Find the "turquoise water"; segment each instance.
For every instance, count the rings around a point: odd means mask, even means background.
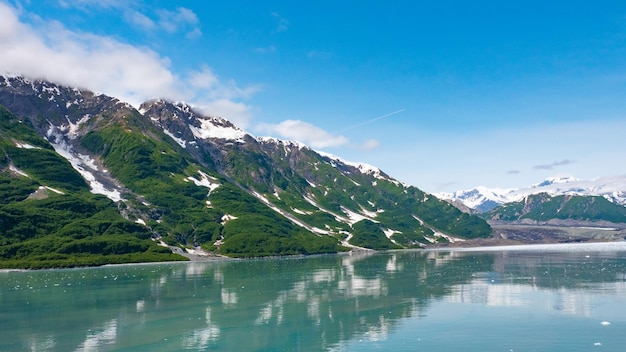
[[[571,246],[537,247],[524,250],[506,250],[438,252],[409,251],[353,255],[339,255],[299,258],[117,266],[83,269],[0,273],[0,351],[421,351],[626,351],[626,246]]]

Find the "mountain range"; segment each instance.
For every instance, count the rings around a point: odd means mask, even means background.
[[[477,187],[473,189],[448,193],[437,194],[438,197],[448,201],[469,213],[480,214],[483,218],[494,221],[516,222],[523,220],[541,222],[555,222],[564,221],[626,223],[626,175],[609,177],[601,177],[591,180],[582,180],[571,177],[553,177],[528,187],[516,189],[504,189]]]
[[[498,206],[507,203],[520,201],[529,195],[534,194],[545,193],[553,196],[566,195],[589,196],[601,196],[612,202],[617,204],[626,205],[626,174],[621,176],[601,177],[591,180],[582,180],[570,176],[560,177],[553,177],[546,179],[539,183],[527,187],[507,189],[497,188],[490,188],[479,186],[472,189],[459,191],[448,193],[437,193],[436,196],[440,198],[459,203],[471,210],[480,213],[489,211]]]
[[[398,181],[377,168],[366,164],[349,162],[299,143],[267,137],[255,137],[221,117],[206,116],[185,103],[154,100],[143,103],[138,109],[115,98],[86,90],[18,76],[0,76],[0,195],[0,267],[34,267],[95,265],[109,263],[185,259],[171,252],[221,255],[235,257],[327,253],[357,249],[419,248],[432,243],[491,236],[491,228],[482,218],[462,212],[445,201]]]

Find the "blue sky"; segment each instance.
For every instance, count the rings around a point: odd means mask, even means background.
[[[160,97],[188,101],[209,114],[224,116],[254,135],[296,140],[343,158],[375,165],[395,178],[430,192],[454,191],[480,185],[503,188],[528,186],[551,176],[569,175],[583,179],[626,174],[626,1],[527,1],[521,2],[485,1],[317,1],[308,3],[281,1],[190,1],[90,0],[0,1],[0,72],[42,77],[116,96],[136,105],[149,98]]]

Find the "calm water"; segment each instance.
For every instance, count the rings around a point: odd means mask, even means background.
[[[435,252],[402,252],[281,259],[121,266],[84,269],[0,273],[0,351],[307,351],[614,351],[626,351],[626,245],[540,247],[530,250]]]

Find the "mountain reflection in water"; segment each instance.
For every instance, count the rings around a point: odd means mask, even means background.
[[[554,336],[545,332],[546,346],[564,347],[558,338],[560,329],[571,331],[571,320],[592,319],[601,332],[624,331],[626,304],[626,252],[621,249],[613,251],[524,251],[444,252],[408,251],[233,261],[118,266],[84,269],[0,273],[1,292],[0,297],[0,350],[71,351],[121,350],[144,351],[209,350],[334,350],[393,349],[415,350],[416,343],[428,347],[428,336],[440,336],[437,347],[455,343],[455,337],[480,331],[480,318],[518,323],[518,334],[536,334],[523,325],[525,320],[541,326],[534,319],[549,318]],[[484,338],[474,342],[477,347],[511,346]],[[608,334],[602,343],[605,350],[622,337]],[[457,341],[459,348],[469,345],[467,341]],[[490,330],[493,338],[500,334],[496,328]]]

